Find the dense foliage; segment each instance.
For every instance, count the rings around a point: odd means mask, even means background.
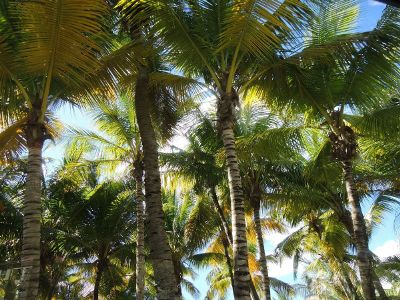
[[[373,30],[361,32],[356,24],[360,19],[360,2],[355,0],[39,0],[3,0],[0,8],[0,299],[180,299],[188,297],[211,299],[346,299],[351,300],[400,299],[400,252],[391,257],[380,257],[370,249],[371,236],[393,216],[396,234],[400,228],[400,99],[400,9],[387,5]],[[270,268],[286,260],[293,261],[294,280],[284,281]],[[80,126],[80,119],[63,124],[64,114],[72,106],[90,121],[91,126]],[[62,149],[58,162],[48,161],[45,154],[47,149]],[[274,250],[268,242],[272,236],[282,237]]]

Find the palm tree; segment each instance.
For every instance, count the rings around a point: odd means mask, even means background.
[[[219,231],[218,222],[215,213],[210,204],[210,199],[206,197],[197,197],[191,193],[178,195],[170,191],[163,194],[164,200],[163,208],[166,216],[166,229],[168,236],[170,246],[171,244],[172,255],[175,267],[175,274],[177,281],[181,287],[185,289],[194,296],[198,296],[200,292],[188,278],[194,279],[196,275],[193,269],[193,261],[198,251],[205,247],[215,233]]]
[[[143,178],[143,161],[139,134],[136,123],[136,117],[133,104],[128,95],[119,98],[119,101],[114,103],[103,103],[98,105],[98,108],[93,110],[93,116],[99,133],[91,131],[75,129],[71,129],[70,133],[72,140],[67,152],[67,156],[74,156],[78,151],[83,158],[88,160],[91,156],[90,163],[95,163],[103,174],[114,172],[122,167],[128,170],[128,178],[132,178],[135,184],[136,220],[137,227],[136,238],[136,296],[138,300],[144,300],[145,257],[144,240],[144,224],[145,220],[144,211]],[[79,167],[79,162],[71,161],[71,168]],[[87,149],[89,153],[82,153],[82,149]],[[87,164],[84,160],[81,164]]]
[[[247,262],[247,248],[242,185],[235,147],[235,138],[233,130],[235,117],[235,110],[239,102],[240,89],[244,82],[250,79],[248,75],[251,67],[252,58],[257,57],[266,60],[276,47],[280,46],[280,40],[279,36],[290,35],[291,30],[302,24],[307,15],[307,7],[301,2],[284,1],[283,3],[276,1],[256,1],[252,0],[244,1],[202,1],[198,3],[190,1],[179,1],[172,5],[170,0],[162,1],[144,1],[147,5],[143,12],[155,16],[154,30],[158,33],[162,33],[161,37],[171,50],[171,57],[178,68],[195,77],[202,76],[205,82],[210,88],[213,94],[217,99],[217,109],[218,127],[225,149],[231,196],[234,255],[234,292],[236,299],[249,299],[249,287],[250,277]],[[138,14],[138,5],[143,1],[121,1],[132,15],[143,16],[142,12]],[[276,32],[285,33],[280,35]]]
[[[260,217],[260,209],[265,206],[265,198],[266,191],[275,188],[275,173],[279,172],[287,166],[293,164],[289,161],[301,160],[300,156],[290,143],[292,139],[284,133],[288,129],[284,126],[278,127],[279,119],[266,111],[265,107],[253,104],[244,106],[240,114],[236,127],[236,131],[238,143],[238,158],[243,180],[245,197],[253,211],[253,215],[254,229],[256,234],[259,257],[259,262],[262,275],[262,288],[265,299],[271,300],[270,285],[270,280],[268,272],[267,260],[264,246],[262,222],[266,220]],[[271,134],[285,136],[287,145],[277,143],[274,139],[267,138],[264,142],[270,146],[269,150],[255,151],[257,146],[254,142],[260,135],[267,136]],[[274,229],[280,229],[278,225]]]
[[[263,274],[263,291],[267,298],[269,293],[269,279],[262,233],[265,228],[276,230],[282,229],[276,221],[260,217],[260,204],[263,191],[269,185],[273,184],[273,174],[275,166],[271,166],[271,160],[277,160],[287,157],[294,159],[298,156],[290,145],[279,144],[279,152],[260,150],[263,154],[253,151],[254,141],[258,135],[268,135],[268,129],[272,130],[277,135],[285,134],[284,130],[272,127],[278,126],[278,119],[267,113],[265,109],[259,105],[245,106],[242,110],[235,127],[235,132],[238,138],[238,152],[239,162],[244,181],[245,198],[254,207],[254,221],[248,221],[248,240],[256,236],[260,257],[259,264]],[[214,133],[214,128],[210,119],[202,116],[195,128],[191,130],[188,137],[189,145],[186,150],[173,153],[163,153],[160,160],[168,167],[167,174],[183,179],[182,184],[189,183],[189,190],[193,186],[195,191],[203,197],[208,193],[214,205],[214,210],[219,216],[221,229],[218,239],[218,243],[223,246],[228,271],[230,274],[230,252],[229,248],[232,244],[230,238],[230,229],[227,223],[224,211],[224,203],[220,204],[221,197],[217,195],[217,187],[224,188],[226,184],[226,180],[223,175],[223,168],[217,164],[219,154],[223,146]],[[258,279],[253,277],[252,296],[257,295],[255,288],[255,283]],[[265,143],[271,145],[278,142],[272,138]],[[255,191],[257,188],[259,192],[257,196],[249,191]],[[233,283],[233,275],[230,279]]]
[[[103,23],[107,14],[107,8],[102,0],[89,0],[84,7],[91,9],[83,9],[76,0],[68,0],[62,3],[58,1],[26,1],[19,3],[6,2],[1,8],[2,23],[0,40],[1,54],[0,60],[1,92],[1,120],[6,126],[1,133],[1,145],[6,147],[8,140],[23,140],[28,151],[28,164],[24,210],[24,225],[21,263],[25,271],[19,299],[32,299],[37,296],[40,270],[40,232],[42,156],[43,143],[50,137],[51,133],[47,124],[49,108],[61,100],[72,101],[93,85],[88,79],[100,67],[99,54],[104,43],[105,29]]]
[[[0,269],[3,274],[8,272],[9,275],[0,279],[0,293],[4,294],[4,299],[9,300],[14,299],[16,295],[17,289],[16,281],[19,277],[19,271],[14,269],[18,267],[18,262],[20,254],[21,240],[23,219],[22,212],[22,190],[25,183],[24,170],[26,167],[25,162],[17,161],[11,164],[0,167],[0,224]]]
[[[149,258],[152,262],[155,272],[155,277],[157,284],[157,291],[159,299],[177,299],[181,298],[178,285],[175,281],[172,257],[164,227],[161,193],[161,181],[158,157],[158,140],[167,140],[170,136],[172,128],[179,118],[175,110],[179,106],[176,100],[183,100],[190,90],[189,86],[193,82],[181,76],[170,74],[162,59],[162,50],[156,37],[150,33],[147,26],[152,27],[151,18],[147,12],[147,4],[140,1],[134,4],[135,8],[133,14],[127,13],[131,5],[126,6],[126,1],[110,1],[117,3],[116,7],[120,14],[122,26],[122,30],[136,50],[132,72],[123,71],[122,77],[118,69],[116,75],[127,89],[132,91],[135,97],[135,108],[138,127],[142,145],[145,182],[146,213],[149,221],[147,225],[147,235],[150,252]],[[157,135],[157,129],[161,129],[161,136]]]
[[[317,6],[316,12],[318,16],[310,26],[310,35],[304,50],[292,55],[283,55],[276,65],[265,69],[264,78],[257,83],[256,91],[265,90],[273,103],[283,106],[291,105],[292,109],[308,110],[308,118],[314,117],[328,132],[332,158],[341,165],[348,202],[351,208],[351,218],[353,226],[362,286],[365,299],[376,299],[375,295],[365,222],[354,182],[353,166],[357,156],[357,136],[350,117],[346,115],[347,109],[352,108],[359,111],[378,106],[381,99],[387,97],[388,87],[395,88],[398,65],[396,65],[397,57],[399,25],[399,12],[391,8],[387,8],[376,28],[368,33],[350,34],[356,20],[358,11],[356,1],[336,1],[327,5]],[[336,56],[330,54],[331,49],[335,49]],[[276,81],[272,78],[282,78],[282,82]],[[306,56],[315,52],[314,58]],[[387,51],[394,55],[386,56]],[[365,88],[367,81],[369,89]]]
[[[88,273],[92,276],[89,280],[93,282],[93,299],[98,300],[102,285],[111,285],[106,291],[108,295],[113,286],[123,283],[127,275],[122,267],[130,262],[135,260],[133,235],[136,225],[134,204],[131,200],[132,194],[123,182],[105,182],[98,184],[79,186],[64,175],[58,173],[64,177],[58,178],[50,185],[49,202],[50,209],[48,214],[54,214],[57,219],[54,234],[58,234],[58,242],[68,254],[69,259],[73,261],[72,266]]]

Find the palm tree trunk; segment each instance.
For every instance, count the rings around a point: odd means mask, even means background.
[[[231,93],[227,93],[222,95],[218,101],[218,120],[225,151],[229,182],[232,216],[233,250],[234,272],[234,296],[236,300],[246,300],[250,299],[250,281],[251,281],[248,264],[248,255],[244,206],[244,200],[242,184],[235,145],[235,137],[233,129],[234,122],[233,107],[235,100]]]
[[[232,245],[232,233],[231,231],[228,223],[223,212],[222,208],[219,203],[217,194],[215,186],[211,188],[211,194],[213,202],[213,203],[218,214],[226,237],[230,245]]]
[[[29,125],[27,129],[28,157],[28,164],[23,212],[24,213],[23,224],[23,238],[21,258],[21,266],[24,270],[18,300],[32,299],[36,299],[38,294],[40,270],[40,250],[41,228],[41,188],[42,166],[42,154],[43,140],[38,126]]]
[[[99,294],[99,290],[100,284],[104,269],[104,263],[105,262],[99,261],[97,265],[97,268],[95,282],[93,293],[93,300],[98,300]]]
[[[146,214],[147,218],[146,225],[148,243],[150,250],[149,258],[152,262],[157,289],[157,299],[181,299],[180,290],[176,281],[171,252],[164,226],[164,221],[161,196],[161,184],[158,155],[158,147],[155,132],[151,120],[149,105],[150,105],[149,88],[149,79],[147,71],[143,68],[140,68],[136,84],[135,106],[137,117],[138,126],[143,147],[145,179]]]
[[[345,292],[348,296],[348,299],[355,300],[360,300],[356,287],[355,287],[350,278],[348,272],[347,272],[345,267],[343,261],[337,260],[337,262],[340,266],[340,269],[342,273],[343,279],[344,277],[343,288]]]
[[[220,228],[222,236],[222,242],[224,249],[224,253],[230,277],[232,289],[233,289],[234,285],[234,281],[233,270],[231,260],[229,253],[229,243],[226,237],[226,232],[225,234],[224,229],[221,224]]]
[[[378,291],[379,297],[380,300],[389,300],[389,298],[386,294],[385,290],[382,285],[379,278],[376,273],[374,269],[372,270],[373,274],[373,278],[375,289]],[[371,260],[372,262],[372,257]]]
[[[351,210],[351,215],[354,231],[354,236],[357,252],[358,265],[359,269],[362,289],[365,300],[375,300],[376,298],[373,280],[371,263],[369,258],[368,239],[366,230],[365,221],[361,208],[359,200],[357,196],[353,178],[352,165],[352,161],[348,160],[343,162],[343,170],[347,195]]]
[[[345,226],[347,230],[350,234],[353,240],[355,240],[354,233],[353,225],[352,221],[351,214],[346,208],[342,208],[344,209],[341,209],[342,213],[338,214],[339,218],[341,221]],[[372,266],[372,274],[376,291],[378,291],[379,295],[379,299],[383,300],[387,300],[390,298],[388,298],[379,278],[376,274],[376,273]],[[373,261],[373,259],[372,255],[369,256],[370,260],[371,265]]]
[[[144,205],[143,182],[143,171],[141,159],[139,157],[135,160],[134,167],[134,173],[136,185],[136,211],[137,229],[136,252],[136,300],[144,300],[145,276],[145,263],[144,240],[144,223],[145,219],[144,212]]]
[[[261,200],[257,199],[254,204],[254,221],[257,240],[259,251],[260,258],[259,261],[261,269],[262,277],[263,275],[262,287],[265,297],[266,300],[270,300],[271,299],[270,288],[270,281],[268,273],[268,269],[263,239],[261,222],[260,217],[260,201]]]
[[[212,199],[215,207],[220,218],[221,224],[221,232],[225,234],[222,240],[224,248],[224,252],[231,280],[232,288],[233,290],[234,286],[234,281],[233,270],[231,260],[229,253],[229,246],[233,246],[232,239],[232,233],[226,220],[225,216],[221,207],[219,204],[218,197],[216,193],[215,186],[211,190]],[[259,300],[259,298],[253,282],[251,279],[250,284],[250,288],[251,296],[253,300]]]

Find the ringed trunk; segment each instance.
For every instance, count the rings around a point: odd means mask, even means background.
[[[233,251],[234,273],[234,296],[236,300],[246,300],[250,299],[250,281],[251,281],[248,264],[248,255],[244,206],[244,199],[241,176],[240,173],[235,145],[235,137],[233,129],[234,123],[234,106],[237,101],[236,96],[231,93],[223,93],[218,101],[218,121],[225,152],[229,183],[230,197],[231,201],[232,221]]]
[[[256,203],[254,203],[254,221],[257,240],[259,251],[260,258],[259,261],[261,269],[261,271],[263,279],[262,283],[262,287],[265,297],[266,300],[270,300],[271,299],[270,288],[270,278],[269,278],[267,262],[264,245],[263,239],[261,222],[260,215],[260,199],[255,199]]]
[[[353,240],[355,240],[354,235],[353,223],[352,222],[351,213],[345,208],[342,209],[343,212],[340,214],[338,214],[339,218],[341,221],[345,226],[347,230],[350,234]],[[387,300],[389,299],[381,283],[379,278],[376,274],[376,273],[372,266],[372,274],[375,288],[379,295],[379,299],[383,300]],[[373,258],[371,254],[369,257],[370,261],[371,265],[373,262]]]
[[[146,222],[147,240],[150,250],[149,258],[153,266],[157,292],[157,299],[166,299],[170,300],[175,299],[181,299],[180,290],[176,281],[171,251],[164,227],[164,219],[162,207],[161,192],[161,181],[159,168],[158,151],[158,147],[155,132],[152,124],[150,112],[149,81],[147,70],[140,68],[136,84],[135,99],[135,106],[137,117],[137,121],[143,148],[143,157],[145,177]]]
[[[365,300],[375,300],[376,296],[374,286],[372,266],[369,257],[368,238],[366,230],[365,221],[361,208],[359,200],[356,194],[356,190],[354,184],[352,166],[352,162],[348,160],[343,162],[343,170],[347,195],[351,210],[351,215],[354,232],[354,239],[356,244],[358,265],[359,269],[362,289]]]
[[[224,252],[230,276],[231,281],[232,289],[234,288],[234,280],[232,264],[231,259],[229,253],[229,246],[233,246],[232,237],[232,233],[229,226],[222,209],[219,203],[217,195],[214,187],[210,189],[214,205],[217,212],[220,218],[221,223],[220,228],[221,231],[224,235],[222,240],[224,248]],[[253,282],[251,279],[250,284],[250,288],[251,296],[253,300],[259,300],[259,298]]]
[[[145,220],[144,211],[144,205],[143,182],[143,169],[140,160],[135,161],[134,173],[136,185],[136,202],[137,210],[136,208],[137,230],[136,253],[136,300],[144,300],[145,276],[145,263],[144,240],[144,224]]]
[[[98,300],[99,294],[99,290],[100,284],[104,269],[104,263],[100,261],[99,261],[97,265],[97,268],[95,282],[93,293],[93,300]]]
[[[40,250],[41,228],[41,191],[42,169],[42,156],[43,140],[40,126],[28,125],[27,132],[28,154],[28,164],[23,211],[23,237],[21,259],[21,266],[23,271],[23,275],[18,300],[32,299],[36,299],[38,294],[40,270]]]

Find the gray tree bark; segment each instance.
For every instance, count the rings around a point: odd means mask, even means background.
[[[234,125],[234,104],[238,101],[237,96],[232,93],[223,93],[218,100],[218,112],[217,110],[219,128],[224,146],[228,174],[230,194],[231,203],[232,221],[233,251],[234,273],[234,296],[236,300],[250,300],[250,283],[251,279],[248,264],[248,255],[244,206],[244,198],[241,178],[235,145],[235,137],[233,129]]]
[[[40,125],[28,125],[26,132],[28,148],[28,164],[23,211],[24,216],[23,221],[23,237],[21,257],[21,266],[23,269],[23,276],[18,297],[19,300],[28,300],[36,299],[38,294],[40,271],[40,251],[41,229],[41,191],[42,169],[42,160],[43,134]]]
[[[376,298],[373,277],[373,272],[371,263],[369,257],[368,238],[366,230],[365,221],[361,208],[359,200],[357,196],[353,178],[352,162],[349,160],[343,162],[343,170],[347,195],[351,210],[351,215],[354,232],[354,240],[357,250],[357,257],[360,276],[362,289],[365,300],[375,300]]]
[[[137,229],[136,252],[136,300],[144,300],[145,278],[145,260],[144,237],[144,224],[145,220],[144,209],[143,179],[143,171],[142,162],[139,156],[134,163],[134,174],[136,185],[136,211]]]
[[[170,300],[177,299],[181,299],[180,289],[176,281],[171,251],[164,227],[164,221],[161,196],[161,184],[158,155],[158,147],[155,133],[151,119],[150,111],[149,84],[149,78],[147,72],[143,66],[139,72],[136,83],[135,100],[135,106],[137,117],[138,126],[143,147],[145,179],[146,221],[147,242],[150,249],[150,253],[149,258],[153,266],[157,292],[157,299],[161,300],[166,299]]]
[[[270,285],[270,280],[268,272],[268,268],[263,239],[262,229],[260,215],[260,199],[254,199],[255,203],[254,204],[254,218],[255,228],[260,257],[259,261],[262,275],[263,276],[262,287],[264,294],[266,300],[271,300]]]
[[[104,269],[105,265],[105,263],[101,261],[100,260],[97,264],[97,266],[95,282],[93,293],[93,300],[98,300],[99,296],[99,292],[100,284]]]

